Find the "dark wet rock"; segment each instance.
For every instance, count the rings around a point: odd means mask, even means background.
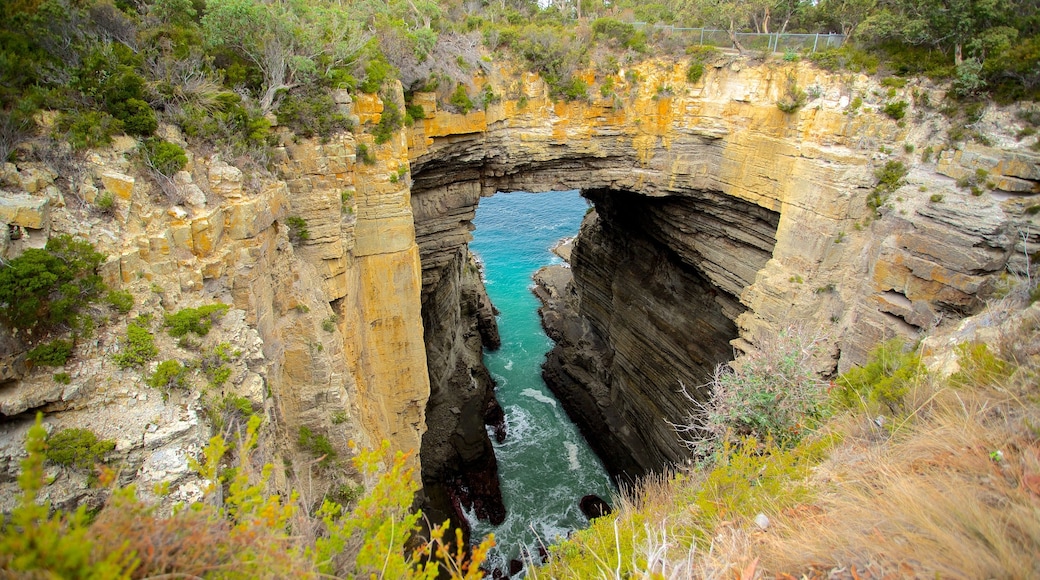
[[[586,495],[579,501],[579,506],[583,514],[590,520],[596,518],[608,515],[612,513],[612,509],[608,503],[597,495]]]

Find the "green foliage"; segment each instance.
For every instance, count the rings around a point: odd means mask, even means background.
[[[426,118],[426,114],[424,109],[421,105],[413,104],[406,104],[406,111],[405,115],[406,123],[410,124],[409,119],[413,122],[417,120],[421,120]]]
[[[18,482],[22,493],[9,518],[4,520],[0,534],[0,567],[17,577],[128,580],[134,567],[132,557],[123,548],[103,553],[94,553],[94,543],[88,534],[88,516],[84,506],[73,512],[51,511],[49,501],[38,501],[41,489],[45,486],[44,460],[48,445],[46,432],[41,423],[42,414],[38,414],[35,425],[29,430],[26,440],[27,457],[22,460]],[[73,453],[69,460],[74,464],[78,456]]]
[[[186,376],[187,371],[184,366],[178,360],[170,359],[162,362],[158,365],[156,370],[146,381],[150,387],[161,390],[165,398],[171,389],[176,388],[183,389],[187,387]]]
[[[93,468],[95,464],[101,462],[106,454],[115,449],[115,441],[109,440],[100,440],[94,432],[87,429],[71,428],[59,430],[47,438],[47,447],[45,454],[47,460],[58,465],[83,469]]]
[[[322,329],[327,332],[331,332],[335,331],[337,323],[337,315],[331,315],[322,321]]]
[[[134,297],[129,291],[111,290],[106,295],[106,301],[113,309],[122,314],[126,314],[133,308],[134,302]]]
[[[357,143],[356,158],[366,165],[374,165],[376,161],[375,155],[371,152],[366,144],[362,143]]]
[[[109,215],[115,208],[115,196],[108,190],[103,191],[99,192],[95,198],[94,203],[95,207],[101,212]]]
[[[219,388],[223,386],[231,376],[232,369],[226,365],[222,365],[207,369],[207,377],[211,386],[215,388]]]
[[[786,81],[784,94],[776,103],[777,107],[783,112],[789,114],[793,113],[805,105],[807,98],[806,92],[799,87],[796,79],[793,74],[789,74]]]
[[[468,95],[466,84],[460,83],[456,87],[450,98],[449,102],[458,109],[461,113],[465,114],[474,108],[474,104]]]
[[[880,83],[883,87],[899,89],[903,88],[908,84],[908,79],[893,76],[883,78]]]
[[[53,375],[53,379],[57,384],[67,385],[71,383],[71,375],[66,372],[60,372]]]
[[[237,154],[254,152],[263,148],[270,144],[274,137],[270,131],[270,123],[261,111],[248,103],[244,103],[238,94],[231,92],[217,94],[211,107],[205,107],[194,104],[186,104],[176,119],[188,137],[208,143],[214,143],[230,149]]]
[[[378,144],[388,143],[393,136],[403,125],[404,119],[396,104],[389,100],[384,101],[384,109],[380,115],[380,119],[372,133],[375,138],[375,143]]]
[[[0,266],[0,320],[14,328],[31,331],[40,330],[45,331],[60,325],[72,324],[76,321],[80,310],[96,300],[104,289],[104,284],[96,272],[106,256],[95,251],[93,245],[86,241],[76,239],[66,234],[49,238],[44,249],[28,249],[21,256],[9,261],[5,267]]]
[[[999,358],[991,352],[985,343],[975,342],[971,343],[963,343],[957,346],[959,370],[950,377],[950,384],[962,387],[969,387],[985,385],[999,385],[1013,374],[1015,367],[1011,364]]]
[[[606,40],[614,46],[633,50],[640,53],[645,53],[648,49],[646,35],[641,31],[637,31],[632,24],[607,17],[595,19],[592,24],[593,40],[597,41]]]
[[[392,66],[380,52],[376,57],[369,60],[365,68],[365,79],[359,87],[360,92],[373,94],[378,93],[386,79],[393,75],[394,71]]]
[[[897,120],[902,119],[905,115],[908,104],[906,101],[897,101],[888,103],[883,108],[883,112],[892,119]]]
[[[334,131],[341,130],[349,130],[353,128],[349,119],[344,115],[338,112],[337,106],[329,92],[316,87],[308,90],[291,92],[281,100],[277,110],[277,118],[279,124],[290,128],[294,133],[307,137],[319,136],[324,140],[329,139]]]
[[[286,222],[289,228],[288,236],[293,245],[297,245],[302,242],[310,239],[310,233],[305,219],[298,216],[290,216],[286,218]]]
[[[794,447],[827,416],[825,385],[817,377],[813,368],[813,358],[819,354],[820,341],[800,329],[789,328],[776,335],[769,344],[747,354],[732,366],[720,365],[716,370],[710,383],[712,393],[708,402],[696,404],[687,425],[678,430],[694,437],[686,442],[700,458],[711,460],[726,444],[747,437],[774,441],[783,448]]]
[[[925,375],[925,371],[918,354],[906,349],[901,339],[893,339],[878,346],[871,352],[869,360],[865,365],[854,367],[836,379],[832,391],[833,398],[842,406],[854,408],[878,403],[886,405],[892,412],[898,411],[911,386]]]
[[[876,74],[879,64],[879,60],[877,56],[849,45],[840,48],[821,50],[810,55],[809,59],[818,66],[829,71],[834,72],[846,70],[852,72],[863,72],[867,74]]]
[[[702,77],[705,70],[705,65],[701,62],[691,62],[687,70],[686,77],[688,83],[693,84],[697,83]]]
[[[123,131],[123,123],[104,111],[77,111],[63,113],[59,116],[55,125],[56,132],[55,137],[67,141],[74,150],[80,150],[96,148],[108,145],[112,142],[112,136]]]
[[[188,159],[185,152],[180,146],[159,138],[149,138],[144,141],[142,151],[147,165],[167,177],[171,177],[186,166]]]
[[[119,367],[125,369],[133,367],[140,367],[153,358],[158,354],[158,349],[155,345],[153,335],[143,321],[136,320],[129,323],[127,329],[127,336],[124,342],[122,352],[115,355],[115,361]]]
[[[887,200],[889,195],[904,184],[904,178],[909,170],[901,161],[893,160],[886,162],[884,167],[875,170],[875,176],[878,181],[873,191],[868,196],[866,200],[867,206],[877,212]]]
[[[931,195],[929,200],[933,203],[941,203],[945,197],[941,194],[936,193]]]
[[[307,426],[300,426],[298,434],[298,445],[307,451],[317,458],[321,458],[321,465],[326,466],[331,465],[338,455],[331,443],[326,436],[313,433]]]
[[[559,96],[562,96],[565,100],[570,101],[588,98],[588,84],[581,78],[573,75],[570,80],[564,83],[558,88]]]
[[[69,340],[56,339],[39,345],[29,351],[27,355],[27,359],[36,365],[50,366],[54,367],[63,366],[72,355],[74,347],[73,341]]]
[[[772,512],[803,499],[807,496],[807,488],[803,482],[813,464],[818,461],[819,444],[793,449],[778,445],[771,440],[761,441],[751,438],[744,438],[738,441],[727,441],[722,449],[718,460],[691,501],[699,519],[707,524],[712,524],[725,519],[741,516],[747,517],[763,512]]]
[[[176,338],[191,333],[201,337],[207,335],[214,323],[227,312],[229,306],[222,303],[215,303],[194,308],[185,308],[173,314],[165,314],[164,319],[164,325],[167,329],[169,335]]]

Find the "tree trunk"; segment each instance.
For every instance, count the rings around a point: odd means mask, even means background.
[[[737,38],[735,25],[735,21],[731,18],[730,21],[730,25],[728,31],[731,41],[736,49],[737,49],[739,54],[743,55],[746,51]]]
[[[956,66],[960,66],[963,61],[962,48],[962,44],[958,42],[955,45],[955,54],[954,52],[955,64]]]

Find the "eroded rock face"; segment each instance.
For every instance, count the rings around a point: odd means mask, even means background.
[[[573,249],[573,282],[542,291],[552,304],[543,314],[549,334],[559,343],[546,364],[547,378],[614,474],[636,476],[686,457],[669,423],[683,420],[690,406],[677,392],[683,385],[696,394],[711,368],[795,321],[813,321],[827,335],[829,347],[817,366],[825,374],[860,363],[878,340],[915,333],[973,312],[1000,271],[1026,272],[1025,256],[1040,242],[1029,196],[1040,191],[1036,171],[1039,158],[1005,134],[992,140],[1000,146],[959,145],[939,152],[937,164],[912,153],[942,141],[946,121],[930,110],[913,110],[915,121],[902,126],[880,113],[885,101],[866,76],[841,79],[807,66],[774,63],[752,67],[722,55],[695,86],[684,82],[685,63],[638,64],[638,85],[615,77],[614,95],[569,103],[551,103],[537,77],[490,74],[508,97],[479,114],[461,115],[427,110],[428,118],[414,126],[409,140],[415,181],[412,200],[424,268],[424,289],[435,284],[466,237],[478,194],[515,190],[580,189],[597,204],[595,217],[588,219]],[[910,171],[877,211],[865,202],[878,180],[874,173],[890,161],[900,161]],[[814,91],[808,105],[790,115],[776,108],[789,77]],[[979,180],[980,197],[956,185],[955,179]],[[935,87],[918,84],[902,90],[930,93],[933,101],[942,95]],[[865,95],[864,107],[851,108],[852,96]],[[990,127],[1010,116],[993,110]]]

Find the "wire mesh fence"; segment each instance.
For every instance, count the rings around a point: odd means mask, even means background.
[[[737,40],[746,50],[768,50],[774,52],[795,52],[810,53],[830,48],[838,48],[844,44],[846,36],[841,34],[747,33],[735,33]],[[652,29],[654,33],[682,40],[687,43],[723,47],[736,48],[727,30],[703,28],[684,28],[666,25],[650,25],[640,22],[634,22],[637,29]]]

